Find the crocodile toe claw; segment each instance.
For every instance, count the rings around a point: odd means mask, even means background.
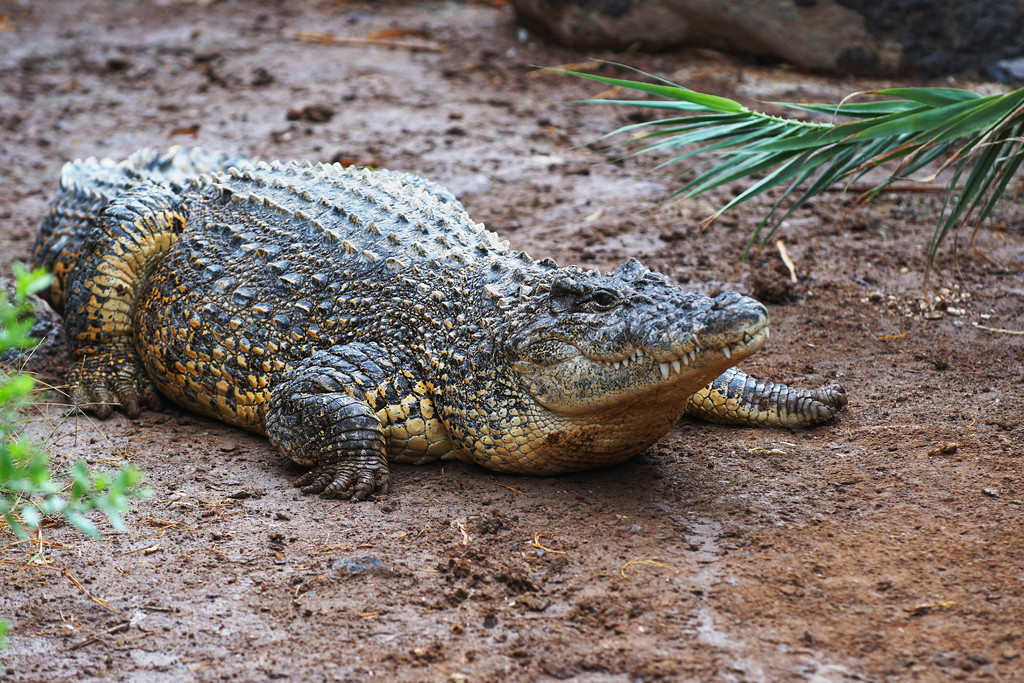
[[[74,405],[81,410],[91,412],[101,419],[109,418],[115,407],[119,407],[130,417],[135,418],[140,415],[143,406],[156,410],[161,404],[158,392],[135,358],[105,352],[87,356],[76,362],[69,376],[69,394]]]
[[[326,498],[339,499],[366,500],[375,494],[385,494],[390,487],[390,475],[386,469],[362,467],[354,463],[335,463],[314,468],[305,474],[294,480],[293,484],[299,487],[304,494],[319,494]]]
[[[822,422],[831,419],[848,404],[848,400],[845,389],[841,384],[827,384],[812,392],[813,397],[821,404],[815,406]]]

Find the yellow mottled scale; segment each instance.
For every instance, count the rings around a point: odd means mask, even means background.
[[[72,269],[79,259],[80,253],[67,251],[61,253],[61,258],[53,263],[52,271],[53,281],[51,285],[49,295],[51,300],[60,304],[55,304],[57,308],[62,308],[66,295],[66,288],[65,284]]]
[[[239,375],[237,365],[214,360],[178,361],[166,364],[168,344],[183,345],[191,350],[197,338],[193,335],[181,335],[158,333],[153,336],[146,334],[147,329],[143,323],[142,332],[137,341],[141,355],[158,389],[175,402],[207,415],[253,431],[261,431],[260,406],[270,398],[270,391],[266,388],[259,388],[260,382],[250,375]],[[144,319],[148,307],[142,307],[140,319]],[[227,356],[229,362],[235,356]]]
[[[410,391],[398,401],[385,403],[381,397],[394,393],[395,385],[404,387],[405,383],[394,382],[373,392],[367,392],[368,403],[374,408],[383,426],[389,459],[402,463],[423,464],[439,459],[450,459],[456,457],[458,450],[449,437],[444,424],[437,416],[427,388],[422,382],[413,383]]]
[[[778,410],[775,406],[766,404],[764,410],[752,410],[752,405],[743,401],[740,397],[730,396],[724,387],[712,386],[707,386],[691,396],[687,410],[690,415],[712,422],[719,422],[729,424],[748,424],[752,426],[779,422]]]
[[[270,398],[270,391],[266,388],[259,388],[260,381],[253,382],[251,375],[240,374],[238,365],[214,360],[204,361],[173,362],[169,367],[164,361],[168,343],[180,344],[184,339],[176,335],[157,340],[151,344],[147,343],[143,334],[139,342],[143,347],[140,352],[158,389],[176,402],[196,411],[253,431],[261,431],[260,406]],[[195,336],[184,337],[186,344],[192,344]]]
[[[578,417],[562,416],[546,411],[535,411],[527,414],[512,406],[495,408],[495,412],[506,411],[506,416],[499,421],[476,428],[453,428],[456,439],[472,444],[472,449],[461,452],[458,457],[465,462],[478,464],[497,471],[537,474],[554,474],[584,470],[623,462],[659,439],[681,417],[685,396],[679,396],[678,389],[643,399],[648,411],[638,411],[628,402],[607,411]],[[474,420],[473,410],[466,410],[464,417],[467,422]]]

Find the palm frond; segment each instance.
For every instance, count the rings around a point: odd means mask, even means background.
[[[692,197],[737,180],[756,176],[752,184],[707,218],[708,222],[749,199],[782,186],[781,194],[749,240],[743,256],[769,239],[779,223],[812,198],[836,183],[850,184],[884,163],[899,162],[886,178],[864,194],[870,199],[897,178],[906,178],[934,162],[940,165],[929,181],[947,168],[952,168],[945,198],[927,253],[929,270],[944,236],[970,219],[979,226],[990,214],[1024,159],[1024,89],[986,97],[968,90],[949,88],[893,88],[853,94],[838,104],[772,103],[784,109],[828,116],[826,123],[759,113],[727,98],[700,93],[645,73],[659,84],[567,71],[568,74],[651,95],[659,99],[591,99],[583,102],[650,108],[665,112],[669,117],[623,126],[604,137],[630,133],[637,152],[670,155],[658,168],[685,162],[699,154],[714,155],[712,164],[683,183],[671,196]],[[865,102],[846,101],[864,95],[887,98]]]

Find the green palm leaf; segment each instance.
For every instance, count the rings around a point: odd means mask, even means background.
[[[757,176],[749,187],[718,209],[707,221],[760,194],[781,187],[783,192],[750,238],[743,256],[769,239],[779,223],[806,202],[836,183],[852,183],[883,163],[900,162],[887,178],[864,194],[870,199],[897,178],[905,178],[935,161],[940,170],[952,168],[944,202],[928,250],[928,269],[944,236],[961,224],[973,219],[976,229],[990,214],[1024,159],[1024,88],[1002,95],[983,96],[971,91],[951,88],[894,88],[855,94],[888,97],[878,101],[833,104],[773,103],[781,108],[829,116],[830,122],[812,122],[760,113],[727,98],[700,93],[647,74],[661,83],[650,83],[568,71],[564,73],[651,95],[661,99],[591,99],[583,102],[642,107],[665,111],[670,117],[621,127],[604,137],[630,132],[638,153],[672,154],[659,168],[687,161],[697,154],[713,154],[712,166],[687,181],[670,196],[692,197],[737,180]]]

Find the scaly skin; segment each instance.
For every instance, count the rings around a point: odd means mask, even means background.
[[[186,152],[176,145],[163,154],[153,150],[141,149],[122,162],[92,158],[66,163],[62,170],[59,193],[50,206],[34,245],[33,259],[36,266],[44,267],[55,275],[49,293],[50,301],[58,312],[62,311],[68,274],[79,258],[83,244],[106,206],[115,198],[144,182],[160,184],[176,191],[198,174],[222,170],[246,163],[244,159],[196,149]]]
[[[312,470],[298,482],[307,491],[334,497],[364,498],[388,488],[387,459],[418,463],[454,457],[502,471],[551,475],[617,463],[643,450],[669,430],[685,411],[721,422],[810,426],[831,418],[847,401],[841,389],[802,390],[757,381],[730,367],[761,347],[768,335],[767,311],[757,301],[730,292],[713,299],[684,291],[632,259],[607,275],[530,259],[469,219],[456,199],[434,183],[400,173],[294,163],[253,164],[224,156],[173,151],[184,176],[169,180],[156,171],[167,158],[142,151],[123,165],[75,162],[36,247],[37,264],[61,264],[62,278],[50,296],[66,310],[66,327],[75,364],[69,381],[74,402],[105,417],[118,404],[132,417],[164,395],[182,406],[267,436],[285,455]]]

